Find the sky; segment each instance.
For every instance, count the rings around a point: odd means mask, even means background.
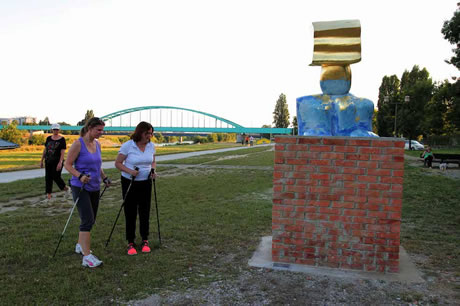
[[[350,92],[356,96],[368,98],[377,103],[378,89],[384,76],[396,74],[400,78],[404,70],[411,70],[414,65],[426,67],[434,81],[443,81],[459,74],[455,67],[444,62],[452,56],[452,46],[441,35],[442,23],[453,16],[458,0],[416,0],[356,1],[258,0],[170,0],[166,1],[148,0],[123,1],[119,0],[16,0],[0,2],[0,117],[32,116],[41,121],[47,116],[52,123],[64,121],[74,125],[83,118],[87,110],[92,109],[97,117],[124,109],[141,106],[172,106],[188,108],[213,114],[247,127],[259,127],[272,124],[275,105],[280,93],[286,94],[291,121],[296,112],[296,97],[322,93],[319,85],[320,67],[310,65],[313,53],[313,22],[349,19],[359,19],[361,23],[362,61],[352,65],[352,86]]]

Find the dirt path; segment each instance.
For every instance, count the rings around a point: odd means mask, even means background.
[[[203,288],[193,288],[182,291],[176,291],[172,288],[159,294],[155,294],[143,300],[131,301],[128,305],[458,305],[460,300],[456,300],[452,292],[445,291],[433,280],[418,284],[403,284],[399,282],[390,282],[375,280],[364,280],[337,278],[326,276],[317,276],[306,274],[248,267],[246,262],[241,262],[240,267],[241,273],[234,279],[216,281]]]

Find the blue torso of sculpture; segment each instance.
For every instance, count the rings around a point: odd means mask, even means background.
[[[307,96],[297,98],[297,115],[299,135],[306,136],[340,136],[363,137],[376,137],[377,135],[372,132],[372,120],[374,109],[374,104],[371,100],[356,97],[349,93],[350,81],[342,80],[335,80],[331,81],[321,81],[321,86],[324,94]]]

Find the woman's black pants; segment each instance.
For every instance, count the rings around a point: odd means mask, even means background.
[[[135,181],[133,182],[128,194],[126,195],[127,190],[131,182],[131,180],[121,177],[123,199],[126,197],[124,208],[126,227],[126,238],[129,243],[134,243],[135,237],[137,216],[139,213],[140,235],[143,240],[148,240],[149,232],[149,221],[151,201],[151,196],[152,184],[151,180],[139,181]]]
[[[431,168],[432,166],[432,164],[433,156],[428,156],[425,160],[426,165]]]
[[[45,182],[46,186],[45,189],[47,194],[51,194],[52,192],[53,180],[57,184],[61,191],[66,186],[65,183],[61,177],[62,168],[58,171],[56,170],[58,163],[59,162],[45,162]]]

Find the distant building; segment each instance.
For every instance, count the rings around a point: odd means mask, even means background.
[[[21,116],[23,117],[5,118],[0,118],[0,123],[3,125],[7,124],[11,124],[13,121],[17,121],[19,125],[28,124],[32,124],[36,123],[36,117]]]

